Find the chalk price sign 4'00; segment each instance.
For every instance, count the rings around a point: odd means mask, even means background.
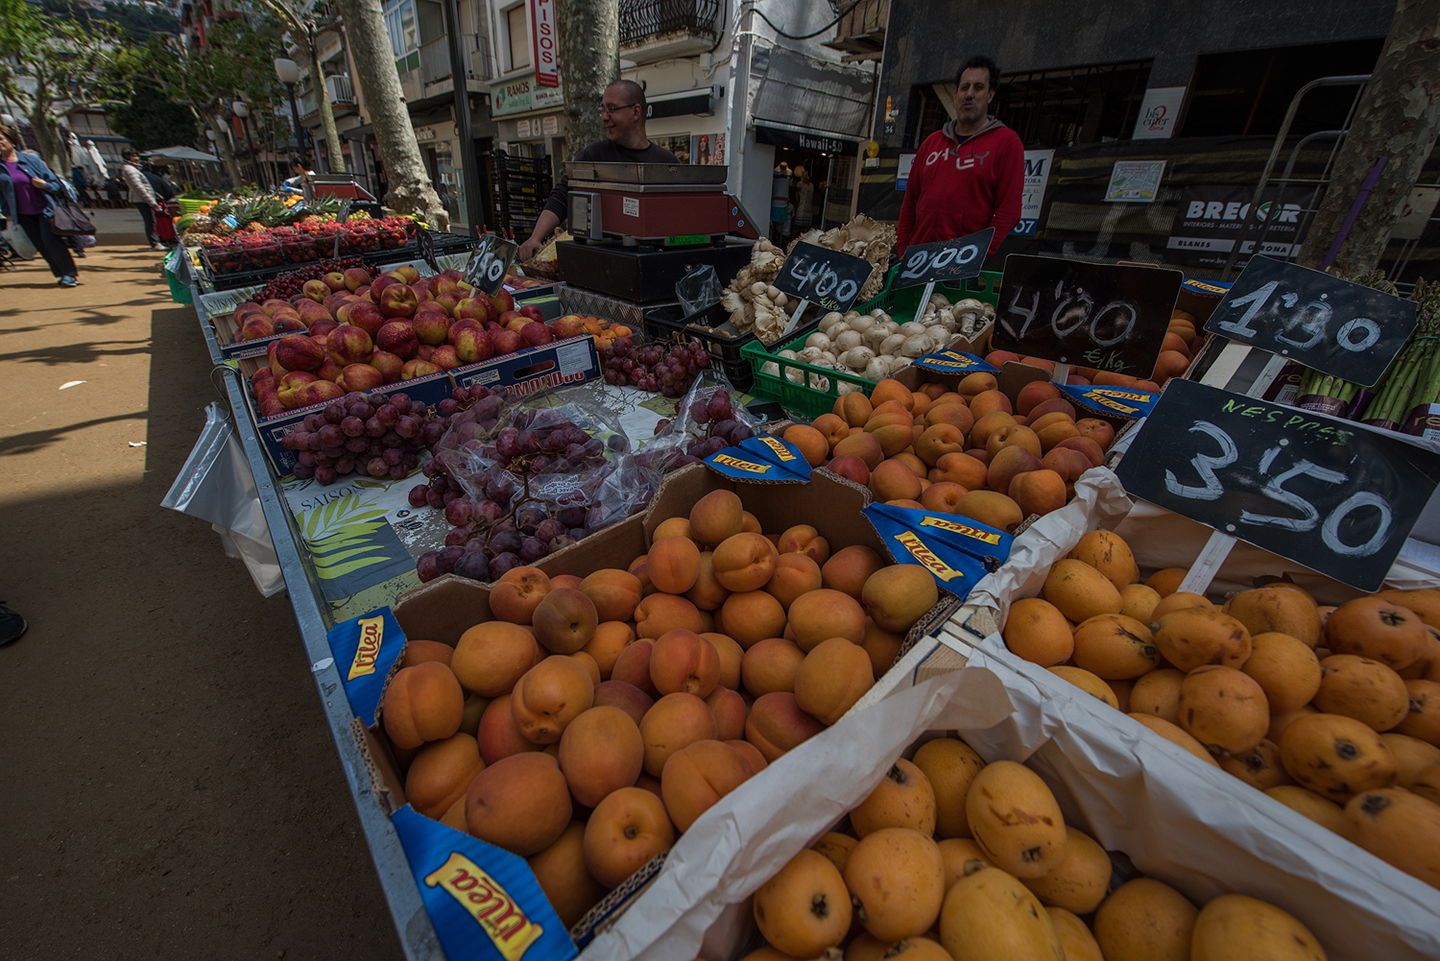
[[[1115,469],[1127,492],[1365,591],[1378,590],[1440,479],[1440,454],[1391,434],[1347,421],[1258,400],[1186,380],[1172,380]]]
[[[873,271],[873,266],[868,260],[807,243],[799,243],[789,254],[775,280],[775,286],[788,296],[792,296],[828,311],[844,311],[851,307]]]
[[[1180,271],[1174,269],[1089,263],[1056,258],[1016,254],[1006,259],[991,347],[1063,363],[1120,373],[1144,379],[1153,373],[1183,277]]]

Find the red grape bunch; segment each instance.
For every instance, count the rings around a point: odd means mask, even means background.
[[[269,280],[251,299],[254,303],[261,304],[270,299],[288,300],[301,294],[304,282],[332,272],[343,272],[348,269],[357,267],[365,269],[373,279],[379,272],[378,268],[364,262],[359,256],[328,259],[298,267]]]
[[[476,383],[468,387],[455,387],[451,395],[437,403],[436,409],[450,442],[442,438],[429,445],[433,457],[423,465],[422,471],[429,481],[415,486],[408,494],[411,506],[442,509],[452,500],[465,494],[465,490],[451,474],[441,456],[446,445],[462,435],[468,437],[487,436],[496,426],[505,408],[506,396]]]
[[[669,397],[682,397],[690,388],[698,373],[709,366],[712,357],[702,343],[655,343],[639,346],[628,336],[614,339],[603,351],[602,362],[606,384],[620,386],[632,386]]]
[[[360,473],[377,478],[403,479],[417,467],[421,452],[443,434],[444,427],[424,406],[403,393],[384,395],[353,392],[317,412],[307,415],[299,425],[283,437],[282,444],[286,449],[297,452],[298,462],[293,471],[296,478],[309,479],[328,485],[349,474]]]
[[[681,413],[680,421],[661,420],[653,431],[658,438],[682,430],[684,436],[673,442],[658,466],[671,470],[697,462],[722,450],[753,437],[755,432],[736,410],[730,391],[723,387],[717,387],[700,392]]]

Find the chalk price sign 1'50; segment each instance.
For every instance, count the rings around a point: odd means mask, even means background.
[[[1373,430],[1348,421],[1257,400],[1186,380],[1172,380],[1115,470],[1128,492],[1247,542],[1276,553],[1364,591],[1378,590],[1440,479],[1440,455],[1388,432]]]
[[[788,296],[819,306],[828,311],[844,311],[851,307],[873,271],[873,266],[868,260],[806,243],[799,243],[788,256],[775,280],[775,286]]]
[[[1296,265],[1258,256],[1254,257],[1204,325],[1205,331],[1276,353],[1317,370],[1369,387],[1375,384],[1417,326],[1417,304]]]
[[[1183,277],[1177,269],[1091,263],[1030,255],[1011,255],[1006,258],[992,347],[1064,363],[1148,378],[1153,373]]]

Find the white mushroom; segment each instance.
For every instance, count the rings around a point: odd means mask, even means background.
[[[938,345],[942,346],[949,341],[951,334],[950,329],[943,325],[936,324],[930,326],[925,329],[925,333]]]
[[[863,371],[876,355],[871,348],[863,346],[855,346],[840,356],[841,362],[851,369],[857,371]]]
[[[819,360],[823,353],[821,348],[807,346],[797,353],[798,360],[802,362],[812,364]]]
[[[880,357],[874,357],[866,366],[863,372],[863,376],[868,380],[875,381],[879,381],[889,376],[889,367],[884,358]]]
[[[808,336],[805,341],[805,346],[818,348],[823,350],[830,348],[832,342],[830,337],[826,333],[816,332]]]
[[[877,322],[873,316],[867,315],[860,315],[849,321],[848,326],[850,330],[863,333],[872,328]]]
[[[852,329],[848,329],[838,333],[834,339],[834,343],[837,349],[842,350],[848,350],[863,343],[863,333]]]
[[[931,351],[931,340],[923,334],[906,336],[898,352],[901,356],[909,358],[917,358]]]
[[[798,359],[795,351],[788,349],[784,349],[779,351],[776,356],[783,359],[792,360]]]
[[[906,335],[897,332],[892,334],[887,335],[881,343],[877,350],[880,355],[888,356],[897,354],[907,339]]]
[[[899,332],[908,336],[923,334],[925,330],[925,325],[917,321],[909,321],[900,325]]]
[[[873,326],[862,335],[862,343],[873,350],[879,350],[881,343],[891,334],[882,326],[877,324]]]

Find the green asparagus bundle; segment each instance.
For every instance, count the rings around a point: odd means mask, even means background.
[[[1309,369],[1302,379],[1297,392],[1296,406],[1302,409],[1344,418],[1360,389],[1359,385],[1339,377]]]

